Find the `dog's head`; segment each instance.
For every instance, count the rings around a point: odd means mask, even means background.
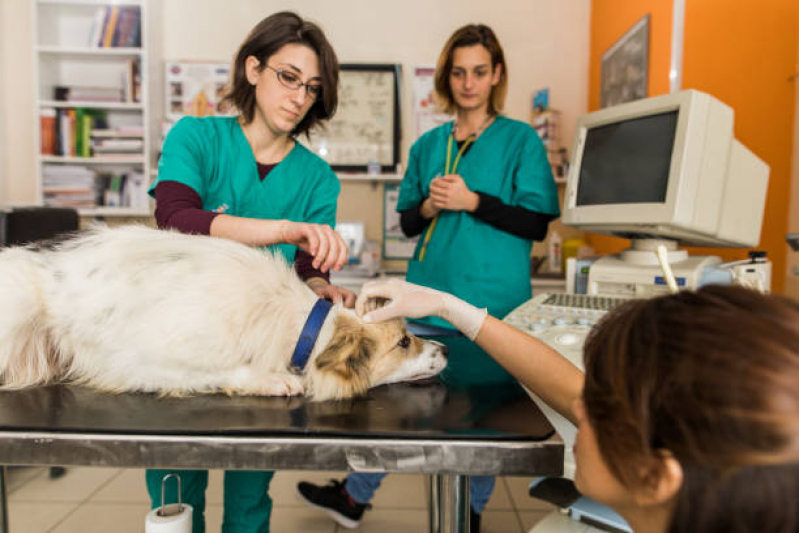
[[[397,319],[379,323],[367,324],[352,312],[343,312],[335,315],[333,333],[331,339],[318,355],[309,362],[306,372],[306,393],[318,400],[350,398],[365,393],[369,388],[384,384],[428,378],[441,372],[446,365],[447,348],[440,343],[423,340],[410,334],[403,320]]]

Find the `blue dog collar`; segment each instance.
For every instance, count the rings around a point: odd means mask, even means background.
[[[324,299],[318,299],[310,313],[305,323],[291,359],[291,366],[300,370],[304,369],[309,359],[315,343],[327,316],[333,304]]]

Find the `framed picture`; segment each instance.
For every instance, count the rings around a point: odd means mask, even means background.
[[[326,126],[311,133],[310,140],[303,135],[297,139],[329,163],[336,171],[366,171],[379,165],[381,172],[395,172],[399,161],[400,125],[399,98],[400,64],[342,64],[340,74],[340,86],[338,106],[336,113]]]
[[[400,226],[400,216],[396,209],[398,201],[400,185],[396,184],[384,184],[384,216],[383,239],[383,259],[409,259],[413,258],[414,251],[419,237],[408,238],[403,233]]]
[[[649,38],[649,15],[647,14],[629,30],[602,56],[601,67],[601,107],[604,108],[647,97],[648,73]]]
[[[219,103],[223,96],[230,76],[230,63],[225,63],[201,61],[184,61],[182,62],[167,62],[165,73],[166,118],[173,123],[184,115],[201,116],[224,114],[219,111]]]

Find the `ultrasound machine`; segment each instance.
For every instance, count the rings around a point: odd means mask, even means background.
[[[733,109],[713,97],[693,89],[677,93],[644,99],[587,114],[579,119],[573,149],[573,165],[568,175],[562,217],[563,223],[587,232],[614,235],[632,240],[629,248],[619,254],[595,259],[570,260],[567,270],[567,294],[540,294],[511,312],[504,321],[540,339],[583,370],[582,349],[586,334],[606,312],[628,299],[650,297],[683,289],[695,289],[710,283],[740,284],[768,292],[770,283],[770,264],[763,253],[750,252],[750,258],[725,264],[716,256],[690,256],[677,245],[696,245],[716,247],[756,247],[759,241],[770,167],[733,137]],[[584,497],[565,507],[571,517],[607,530],[630,531],[626,524],[613,512]],[[565,441],[564,477],[573,478],[575,466],[572,448],[577,428],[533,394],[529,393]],[[558,517],[534,527],[534,533],[561,531],[588,531],[588,525],[557,525]],[[533,493],[540,480],[530,486]]]

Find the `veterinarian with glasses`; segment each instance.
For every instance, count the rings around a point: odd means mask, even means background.
[[[327,163],[298,143],[295,139],[334,115],[338,95],[338,60],[320,27],[286,11],[267,17],[254,27],[237,52],[232,69],[232,84],[222,104],[232,105],[240,114],[229,117],[184,117],[170,131],[164,143],[156,181],[150,191],[156,201],[156,219],[159,227],[229,239],[252,246],[268,247],[281,253],[319,296],[353,307],[355,294],[329,283],[329,269],[338,269],[347,261],[347,247],[334,229],[340,183]],[[267,493],[273,472],[226,471],[224,485],[224,532],[229,533],[268,532],[272,502]],[[194,506],[193,533],[203,533],[207,471],[179,471],[183,481],[182,501]],[[149,470],[146,477],[153,508],[161,504],[161,480],[170,470]],[[174,485],[167,499],[168,503],[177,501]]]
[[[581,493],[616,510],[636,532],[675,533],[755,532],[778,533],[799,531],[799,514],[796,503],[799,492],[799,355],[799,303],[737,286],[708,285],[696,292],[686,291],[651,299],[633,300],[613,310],[592,330],[584,346],[585,374],[542,342],[454,296],[398,280],[365,284],[355,307],[362,315],[368,298],[389,298],[389,305],[366,314],[365,321],[382,321],[397,317],[444,316],[549,405],[577,426],[575,484]]]
[[[450,292],[479,307],[486,307],[491,315],[501,317],[531,297],[530,260],[532,241],[545,239],[549,222],[559,215],[558,197],[544,145],[530,125],[501,115],[507,90],[508,72],[501,46],[492,30],[484,25],[469,25],[456,30],[442,49],[435,74],[435,92],[443,110],[455,114],[455,120],[425,133],[411,148],[407,170],[401,185],[398,204],[403,232],[409,236],[421,235],[407,274],[408,281]],[[345,527],[356,527],[385,474],[350,474],[345,482],[335,481],[324,488],[303,482],[297,488],[308,503],[325,508]],[[461,336],[446,336],[435,339],[449,345],[450,358],[441,378],[451,386],[516,386],[513,378],[480,349]],[[479,531],[479,518],[494,488],[494,477],[472,477],[471,496],[473,531]],[[434,317],[421,320],[429,324],[451,329],[446,322]]]

